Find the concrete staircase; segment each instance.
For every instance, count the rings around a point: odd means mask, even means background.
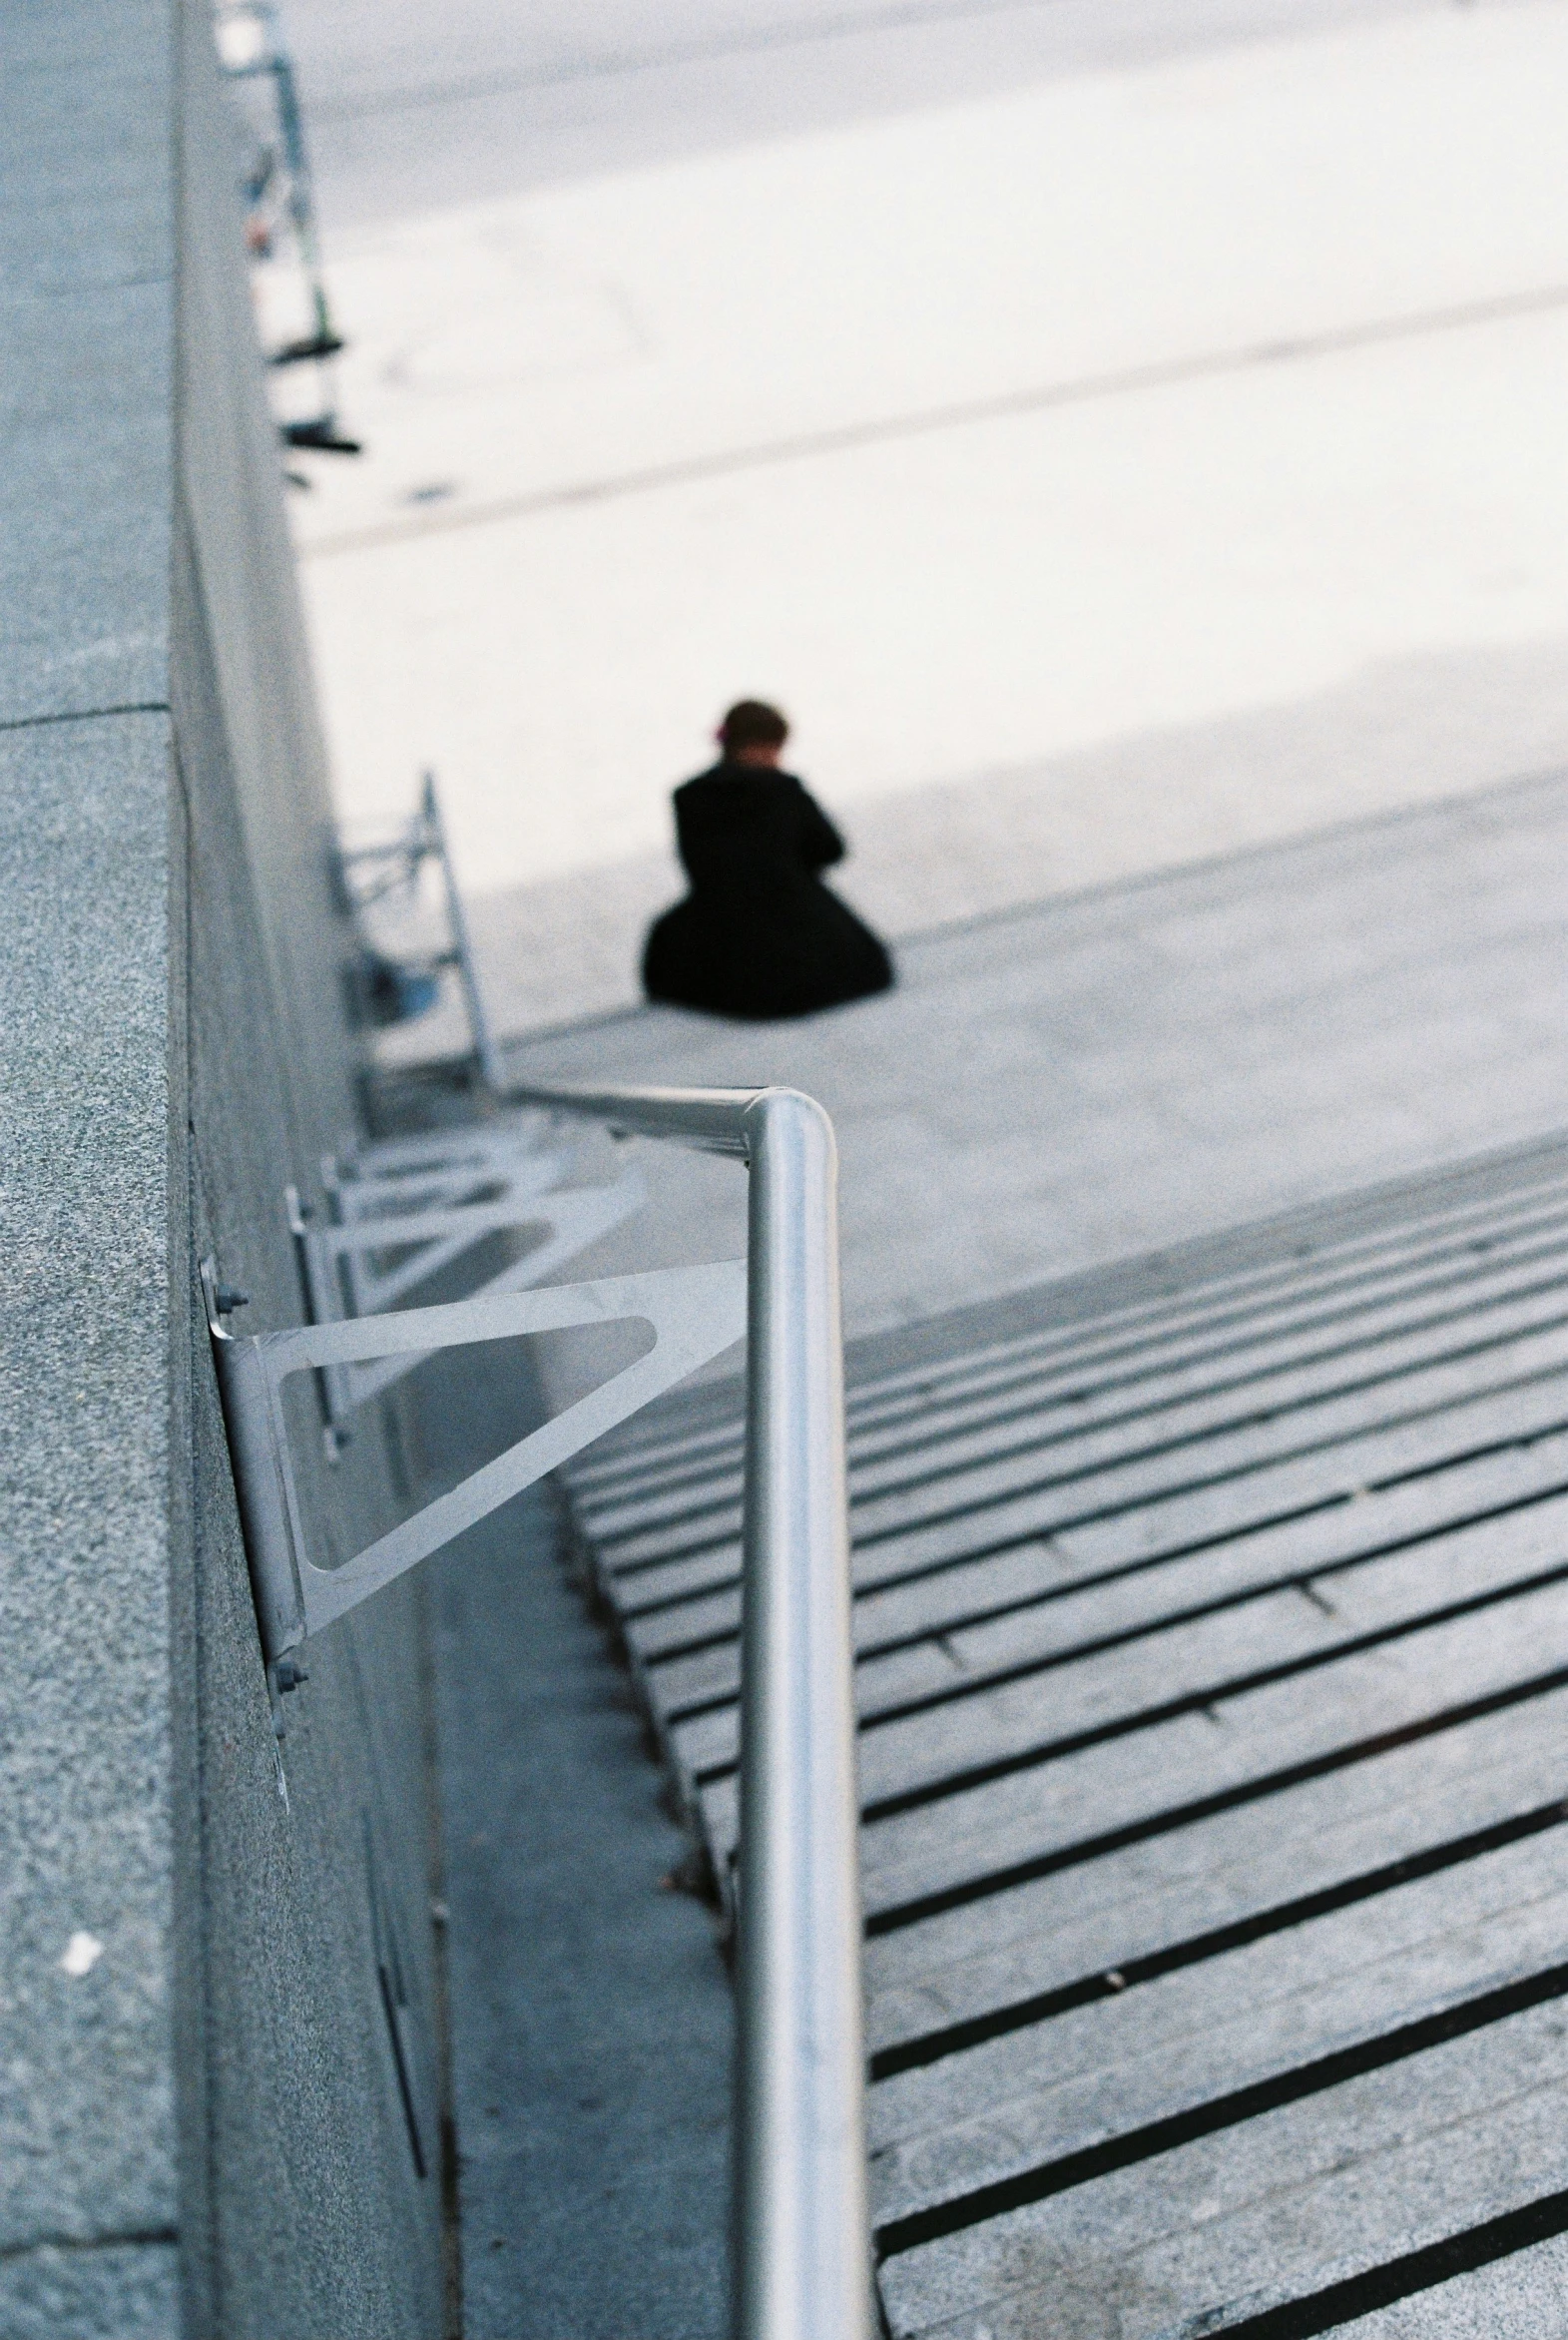
[[[1493,1157],[966,1312],[851,1351],[849,1406],[872,2086],[872,2173],[883,2307],[891,2333],[988,2340],[1154,2340],[1154,2335],[1559,2331],[1568,2264],[1568,1138]],[[735,1853],[741,1429],[736,1384],[680,1393],[578,1462],[568,1476],[576,1530],[717,1883],[728,1893]]]

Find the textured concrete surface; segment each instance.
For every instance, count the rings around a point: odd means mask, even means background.
[[[179,2260],[173,2240],[148,2239],[133,2245],[97,2247],[86,2251],[47,2243],[0,2264],[0,2328],[11,2340],[167,2340],[181,2331]]]
[[[182,1208],[170,1269],[180,1312],[174,1390],[187,1461],[181,1530],[187,1565],[174,1571],[185,1869],[178,2004],[189,2031],[181,2072],[191,2140],[184,2237],[194,2325],[230,2333],[426,2334],[442,2330],[441,2109],[423,1673],[413,1588],[398,1587],[311,1650],[308,1686],[290,1701],[282,1750],[274,1741],[194,1264],[207,1252],[252,1299],[239,1331],[298,1323],[301,1303],[281,1199],[290,1178],[312,1195],[316,1162],[354,1121],[354,1042],[342,1023],[341,962],[352,941],[330,898],[326,783],[280,515],[280,462],[264,403],[206,10],[186,11],[179,400],[181,421],[173,673],[184,899],[175,914],[189,954],[176,990],[175,1057],[187,1081],[175,1127]],[[367,1420],[340,1469],[328,1471],[308,1401],[295,1415],[298,1480],[310,1537],[325,1554],[355,1549],[393,1516],[402,1482],[380,1422]],[[398,2068],[387,1999],[401,1997],[403,2067]]]
[[[0,1990],[0,2239],[4,2328],[173,2334],[179,2322],[173,2238],[180,2213],[171,1969],[176,1873],[169,1623],[168,1004],[176,957],[169,933],[168,552],[173,508],[171,107],[168,10],[84,6],[76,25],[13,8],[4,32],[14,95],[0,140],[7,510],[0,570],[8,616],[0,662],[0,853],[14,949],[4,1047],[8,1115],[3,1209],[12,1275],[1,1376],[13,1436],[5,1487],[4,1667],[0,1669],[6,1967]]]
[[[1556,877],[1568,839],[1568,784],[1552,777],[932,935],[904,948],[895,993],[802,1023],[752,1027],[651,1007],[511,1049],[518,1077],[793,1083],[822,1098],[839,1129],[846,1325],[864,1333],[1350,1187],[1560,1127],[1568,1094],[1568,1017]],[[744,1184],[727,1164],[641,1146],[654,1202],[593,1258],[636,1265],[736,1255],[744,1246]]]
[[[1494,2340],[1503,2332],[1512,2340],[1554,2340],[1563,2327],[1563,2300],[1568,2288],[1568,2242],[1560,2236],[1486,2267],[1472,2271],[1341,2327],[1348,2340]]]
[[[170,108],[168,10],[83,8],[80,44],[33,11],[10,10],[5,39],[15,95],[0,142],[0,234],[5,260],[3,394],[9,483],[0,578],[8,613],[0,669],[0,852],[13,947],[3,1051],[8,1104],[3,1212],[11,1276],[1,1377],[13,1435],[1,1504],[10,1563],[0,1595],[4,1981],[0,1983],[0,2238],[6,2330],[110,2330],[108,2299],[123,2290],[126,2330],[172,2335],[178,2324],[170,2244],[180,2209],[169,1963],[175,1888],[171,1764],[167,1366],[169,878],[168,549],[172,512]]]
[[[1,39],[18,88],[6,113],[0,215],[5,280],[6,643],[0,654],[0,866],[13,947],[4,1037],[8,1299],[0,1391],[12,1432],[0,1504],[8,1566],[0,1575],[0,2331],[149,2336],[430,2334],[442,2329],[440,2116],[421,1664],[413,1603],[395,1595],[323,1647],[281,1753],[274,1741],[194,1260],[210,1244],[261,1325],[298,1322],[299,1298],[280,1195],[353,1120],[355,1047],[342,1022],[340,962],[350,940],[329,902],[324,776],[281,517],[278,447],[264,406],[207,7],[82,5],[7,9]],[[396,1502],[390,1446],[373,1423],[334,1483],[306,1445],[301,1475],[311,1534],[328,1549],[368,1537]],[[401,1972],[414,2130],[404,2112],[378,1968]]]
[[[618,2340],[630,2330],[661,2340],[716,2340],[725,2329],[725,2244],[732,1998],[710,1913],[671,1882],[689,1843],[664,1810],[629,1681],[562,1565],[551,1498],[541,1489],[488,1521],[432,1564],[437,1690],[464,2276],[464,2329],[470,2340]],[[443,1376],[445,1396],[430,1395],[447,1457],[491,1415],[470,1372]]]
[[[9,99],[0,130],[0,416],[6,444],[5,528],[0,531],[0,590],[8,614],[0,647],[0,724],[167,699],[167,609],[171,511],[173,316],[172,152],[169,134],[173,56],[168,0],[84,0],[66,15],[12,3],[3,11]]]
[[[172,1885],[169,1761],[167,1480],[171,1462],[162,1390],[170,1332],[165,1291],[167,1121],[167,716],[141,716],[45,726],[0,740],[0,849],[15,951],[2,1047],[7,1100],[5,1416],[33,1433],[11,1441],[3,1497],[9,1568],[4,1592],[3,1755],[4,2030],[12,2048],[0,2063],[0,2243],[11,2250],[45,2238],[94,2242],[174,2224],[176,2185],[167,1971]],[[75,1978],[60,1966],[72,1936],[85,1932],[103,1947],[91,1970]]]

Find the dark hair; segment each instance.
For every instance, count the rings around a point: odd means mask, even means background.
[[[758,700],[744,700],[732,706],[725,716],[719,730],[719,738],[727,753],[759,746],[782,748],[789,736],[789,725],[779,709]]]

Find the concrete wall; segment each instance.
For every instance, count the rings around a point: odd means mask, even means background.
[[[318,2340],[442,2331],[441,2126],[423,1647],[416,1586],[396,1589],[321,1639],[280,1747],[273,1734],[194,1266],[206,1249],[253,1298],[245,1331],[300,1320],[280,1197],[354,1121],[356,1054],[341,1012],[345,932],[326,886],[327,800],[243,262],[231,147],[201,0],[0,0],[10,93],[0,165],[7,501],[0,662],[0,859],[12,942],[1,1036],[7,1105],[0,1215],[10,1269],[0,1387],[8,1434],[0,1528],[0,2337],[207,2334]],[[369,1423],[336,1470],[301,1415],[300,1463],[313,1536],[342,1555],[390,1519],[400,1500],[392,1423]]]

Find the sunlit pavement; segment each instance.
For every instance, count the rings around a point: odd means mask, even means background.
[[[797,760],[856,840],[847,889],[899,932],[1545,767],[1568,748],[1568,479],[1558,421],[1568,334],[1568,222],[1560,125],[1568,99],[1568,13],[1558,0],[1481,0],[1481,5],[1298,9],[1288,38],[1278,8],[1191,9],[1204,40],[1173,41],[1169,11],[1136,9],[1114,56],[1071,8],[859,11],[886,59],[940,33],[952,52],[945,86],[926,63],[857,102],[841,39],[769,41],[767,20],[742,11],[740,55],[614,71],[642,13],[605,11],[597,50],[546,9],[527,55],[460,10],[427,55],[409,27],[371,47],[353,14],[317,6],[294,25],[307,99],[321,105],[322,202],[334,298],[350,339],[340,405],[370,451],[292,502],[341,805],[354,822],[402,813],[422,763],[438,769],[504,1021],[518,1029],[631,997],[639,922],[670,886],[667,787],[702,761],[713,716],[742,690],[776,695],[797,719]],[[367,118],[430,156],[398,176],[352,107],[434,83],[442,103]],[[668,47],[724,44],[700,6],[662,24]]]

